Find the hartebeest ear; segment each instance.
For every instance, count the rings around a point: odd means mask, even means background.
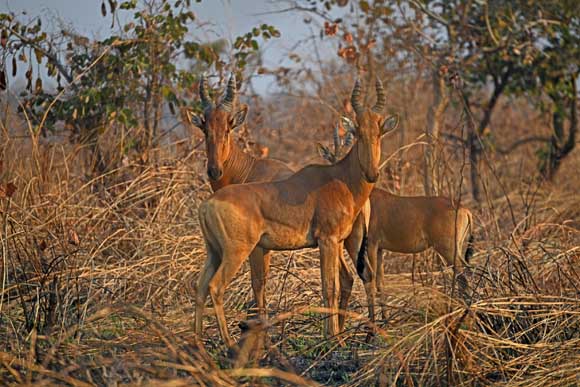
[[[188,120],[190,124],[199,128],[200,129],[205,132],[204,125],[204,119],[202,116],[195,114],[191,111],[188,110],[186,113]]]
[[[391,132],[397,129],[397,128],[399,124],[399,115],[395,114],[388,117],[382,123],[380,132],[381,136],[382,137]]]
[[[329,148],[324,145],[320,143],[317,143],[317,148],[318,152],[323,159],[332,163],[334,161],[334,157],[332,153],[329,149]]]
[[[239,110],[235,112],[230,120],[230,127],[232,130],[240,126],[245,122],[248,111],[248,105],[244,104],[242,104]]]
[[[356,133],[356,126],[354,122],[349,118],[345,116],[341,116],[341,119],[340,117],[343,126],[347,131],[348,132]]]

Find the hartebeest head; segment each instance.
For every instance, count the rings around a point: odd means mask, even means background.
[[[232,146],[232,139],[231,132],[244,123],[248,110],[248,106],[244,104],[240,106],[239,110],[235,110],[236,100],[236,79],[234,74],[232,73],[228,82],[224,96],[220,103],[215,106],[211,100],[209,95],[206,76],[202,76],[199,83],[199,90],[203,111],[203,115],[199,115],[191,114],[189,118],[192,125],[196,126],[204,132],[205,136],[207,152],[207,172],[210,179],[216,181],[222,177],[224,161],[228,159]]]
[[[378,180],[379,174],[379,167],[381,152],[380,139],[391,129],[396,127],[398,123],[398,116],[391,116],[384,118],[383,111],[385,107],[386,99],[382,83],[377,77],[376,85],[377,102],[371,109],[367,109],[362,106],[360,99],[361,90],[360,81],[357,80],[351,95],[351,104],[356,115],[356,124],[350,128],[355,134],[357,141],[354,146],[357,147],[357,151],[360,167],[363,173],[364,178],[370,183],[374,183]],[[349,120],[343,120],[348,126]]]

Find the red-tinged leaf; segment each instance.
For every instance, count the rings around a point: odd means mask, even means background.
[[[8,38],[8,34],[6,30],[2,30],[1,37],[0,41],[2,48],[6,48],[7,46]]]
[[[351,33],[347,32],[348,33],[345,33],[343,37],[344,41],[350,44],[353,42],[353,35]]]

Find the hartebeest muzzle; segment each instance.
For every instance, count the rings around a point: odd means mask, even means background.
[[[208,176],[213,180],[215,181],[219,180],[222,176],[223,175],[223,171],[222,168],[215,166],[208,166],[207,171]]]
[[[380,175],[379,171],[376,172],[371,174],[371,176],[370,176],[365,172],[363,172],[364,177],[367,182],[372,183],[376,183],[378,180]]]

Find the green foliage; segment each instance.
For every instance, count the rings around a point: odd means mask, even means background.
[[[16,75],[20,67],[28,68],[25,74],[28,93],[24,103],[36,125],[40,123],[51,102],[52,107],[39,127],[43,132],[59,130],[58,122],[64,121],[66,127],[72,128],[76,139],[82,142],[95,142],[97,137],[112,128],[124,132],[133,129],[134,139],[124,139],[123,153],[129,151],[128,144],[140,151],[156,145],[161,133],[159,123],[165,110],[177,116],[178,109],[188,103],[190,91],[195,88],[199,73],[213,65],[220,73],[227,66],[219,57],[227,48],[225,41],[201,42],[192,35],[190,28],[196,17],[189,0],[125,1],[109,0],[101,3],[101,14],[111,18],[113,28],[117,20],[127,20],[125,24],[117,28],[118,33],[99,41],[94,41],[67,31],[58,36],[49,34],[43,30],[40,17],[29,23],[20,20],[13,14],[0,14],[0,28],[5,60],[1,63],[12,63],[12,73]],[[249,55],[259,49],[259,41],[277,37],[281,34],[272,26],[264,24],[236,40],[235,48],[236,67],[243,70]],[[43,66],[47,77],[56,80],[57,91],[44,90],[41,73]],[[128,14],[130,18],[118,17],[120,12]],[[70,84],[64,94],[63,82]]]
[[[237,51],[235,55],[237,66],[241,69],[246,67],[248,56],[253,52],[259,50],[259,44],[257,39],[261,36],[265,42],[266,41],[272,38],[277,38],[281,36],[280,32],[273,26],[266,24],[262,24],[261,26],[253,28],[251,32],[249,32],[242,36],[238,36],[235,41],[234,47]]]
[[[492,137],[485,136],[498,100],[503,95],[525,95],[545,113],[557,112],[558,121],[554,121],[552,129],[559,143],[573,144],[573,133],[576,129],[573,124],[568,140],[564,140],[562,120],[571,118],[572,109],[564,109],[576,96],[572,86],[580,71],[580,17],[577,0],[518,0],[512,1],[490,0],[480,1],[390,0],[358,1],[350,0],[351,7],[359,8],[354,14],[332,24],[327,21],[321,35],[333,37],[339,41],[338,55],[359,67],[372,69],[392,68],[405,69],[400,74],[414,73],[420,77],[459,75],[464,93],[470,104],[480,110],[475,116],[480,119],[469,138],[472,168],[476,168],[477,160],[482,145],[493,149]],[[541,160],[546,157],[557,159],[564,156],[569,146],[550,144],[538,154]],[[310,0],[304,0],[305,4],[313,5],[312,13],[323,16],[326,21],[332,18],[323,5]],[[361,55],[376,41],[375,55]]]

